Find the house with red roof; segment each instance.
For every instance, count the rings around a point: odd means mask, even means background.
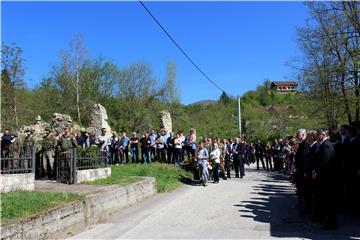
[[[271,86],[274,92],[279,93],[295,93],[298,85],[299,84],[295,81],[275,81],[273,82],[272,82]]]

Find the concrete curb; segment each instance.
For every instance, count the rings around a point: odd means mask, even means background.
[[[1,226],[1,239],[44,239],[65,238],[67,235],[79,232],[87,226],[103,220],[110,214],[130,206],[147,198],[157,193],[156,184],[156,179],[152,177],[144,177],[142,181],[127,186],[111,185],[104,188],[103,191],[87,195],[85,201],[72,203],[49,210],[45,213],[30,217],[17,223]]]

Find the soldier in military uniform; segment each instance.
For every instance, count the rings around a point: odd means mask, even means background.
[[[26,136],[23,143],[22,147],[22,151],[21,153],[22,157],[26,157],[28,158],[32,157],[33,149],[34,151],[35,141],[33,135],[33,134],[32,130],[26,130]],[[29,165],[30,165],[28,160],[24,160],[23,165],[24,169],[27,169]]]
[[[51,130],[48,126],[46,129],[45,127],[45,136],[43,137],[42,144],[42,165],[43,173],[41,177],[43,177],[43,180],[49,179],[53,179],[55,175],[54,174],[54,162],[55,148],[57,144],[57,142],[56,137],[52,134]]]
[[[11,134],[9,149],[9,157],[11,158],[15,158],[11,164],[13,169],[19,169],[19,160],[17,159],[16,158],[19,158],[20,154],[21,146],[20,147],[20,142],[17,136],[17,134]]]
[[[67,128],[62,136],[60,136],[58,143],[59,149],[61,153],[67,152],[72,149],[77,147],[77,142],[75,137],[73,136],[70,128]]]
[[[70,183],[74,180],[73,177],[71,170],[72,162],[71,163],[72,155],[71,149],[78,147],[77,146],[77,142],[75,137],[73,136],[70,128],[67,128],[64,134],[59,136],[58,143],[58,167],[58,180],[63,182]]]

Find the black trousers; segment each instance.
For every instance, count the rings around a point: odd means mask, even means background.
[[[241,177],[245,176],[245,159],[243,155],[240,159],[240,177]]]
[[[311,177],[307,177],[309,178],[304,178],[303,183],[304,184],[303,189],[304,207],[305,212],[310,213],[313,207],[312,208],[313,203],[312,194],[312,181]],[[311,176],[311,174],[308,175]]]
[[[167,150],[167,163],[174,163],[174,148],[172,147],[168,147]]]
[[[152,158],[151,161],[154,162],[158,160],[158,157],[156,153],[156,148],[151,146],[150,147],[150,158]]]
[[[226,155],[228,156],[225,156],[225,170],[228,178],[231,178],[231,174],[232,162],[230,156]]]
[[[235,154],[233,162],[235,171],[235,175],[237,178],[242,177],[245,175],[244,167],[244,163],[240,156],[236,155]]]
[[[320,193],[321,211],[322,219],[324,224],[328,226],[336,226],[337,224],[337,214],[336,199],[334,187],[336,183],[329,177],[327,177],[321,180],[320,181]]]
[[[265,171],[265,166],[263,156],[262,155],[258,155],[256,156],[257,170],[259,170],[259,161],[261,161],[262,166]]]
[[[182,148],[174,148],[174,160],[175,164],[178,164],[182,162]]]
[[[127,147],[123,149],[122,149],[121,153],[120,157],[121,155],[121,162],[124,163],[125,161],[125,163],[129,163],[129,148]],[[126,161],[125,160],[126,158]]]
[[[270,170],[271,172],[272,168],[272,163],[271,156],[266,156],[265,158],[266,166],[266,170],[269,171]]]
[[[219,173],[220,163],[214,163],[213,174],[214,178],[214,182],[219,182]]]
[[[279,171],[282,170],[282,158],[276,157],[272,158],[274,159],[274,169],[275,171]]]
[[[162,149],[157,149],[157,157],[159,161],[159,162],[164,163],[166,163],[167,159],[166,161],[167,154],[166,153],[166,149],[164,148],[160,148]]]

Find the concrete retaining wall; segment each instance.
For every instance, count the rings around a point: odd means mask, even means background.
[[[76,183],[80,183],[86,181],[93,181],[97,179],[102,179],[111,176],[111,167],[106,167],[108,168],[89,169],[85,170],[77,170],[76,173],[77,171]]]
[[[1,239],[45,239],[64,238],[71,233],[73,234],[81,231],[84,227],[105,219],[110,214],[141,201],[153,195],[157,192],[156,187],[156,182],[155,178],[146,177],[140,182],[127,186],[112,185],[105,188],[103,191],[87,196],[87,199],[81,202],[71,203],[64,206],[49,210],[48,212],[31,217],[19,223],[1,226]]]
[[[1,174],[0,177],[0,189],[1,193],[10,192],[10,191],[19,190],[34,190],[35,177],[35,173],[25,173],[23,174]]]

